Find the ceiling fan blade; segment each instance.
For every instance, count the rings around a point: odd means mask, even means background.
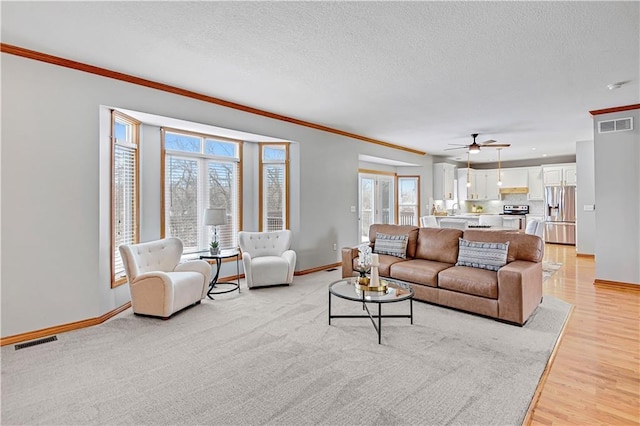
[[[481,145],[482,147],[491,148],[504,148],[512,146],[509,144],[497,144],[495,145]]]
[[[498,141],[491,139],[486,141],[485,141],[479,144],[482,145],[492,144]]]
[[[466,144],[455,144],[449,143],[449,145],[455,146],[466,147],[470,145]]]
[[[465,149],[469,147],[466,145],[462,145],[464,146],[461,146],[453,148],[447,148],[443,150],[452,150]]]

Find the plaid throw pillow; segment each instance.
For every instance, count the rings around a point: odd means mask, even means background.
[[[407,235],[387,235],[389,234],[376,233],[376,237],[374,247],[374,253],[384,254],[406,259],[406,249],[408,241]]]
[[[503,243],[478,242],[466,240],[459,237],[459,254],[456,266],[465,266],[497,271],[506,264],[509,242]]]

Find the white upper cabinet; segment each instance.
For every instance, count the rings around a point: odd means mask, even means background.
[[[544,186],[576,185],[576,166],[574,162],[573,164],[554,165],[548,166],[543,166],[543,176]]]
[[[576,185],[577,183],[576,170],[576,166],[574,165],[572,166],[568,166],[564,168],[564,173],[565,185]]]
[[[531,167],[527,169],[528,173],[528,192],[527,196],[528,200],[544,200],[544,188],[542,172],[542,167]]]
[[[502,169],[501,172],[502,188],[526,188],[528,185],[528,172],[527,168],[509,168],[507,169]]]
[[[498,180],[498,173],[496,169],[488,170],[479,170],[469,169],[469,172],[466,168],[458,170],[458,192],[460,200],[496,200],[500,199],[499,188],[497,184]],[[468,177],[469,186],[467,186],[467,179]]]
[[[454,188],[455,182],[456,166],[446,163],[438,163],[433,165],[433,183],[434,187],[433,192],[433,196],[434,200],[454,200]]]
[[[498,183],[498,173],[497,169],[493,170],[478,170],[476,178],[477,189],[479,196],[480,200],[500,200],[500,195]]]

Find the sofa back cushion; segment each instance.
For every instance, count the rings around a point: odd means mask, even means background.
[[[462,230],[450,228],[419,228],[416,253],[415,257],[417,258],[440,262],[444,263],[455,264],[458,258],[458,253],[459,239],[464,235]]]
[[[376,233],[391,235],[407,235],[407,245],[406,258],[415,258],[416,246],[418,235],[418,227],[410,225],[377,224],[371,224],[369,232],[369,241],[375,246]]]
[[[507,263],[517,260],[522,260],[534,262],[541,262],[544,254],[544,245],[542,241],[538,236],[520,233],[516,231],[498,231],[476,230],[471,229],[464,231],[464,239],[476,241],[504,243],[509,242],[507,258]]]

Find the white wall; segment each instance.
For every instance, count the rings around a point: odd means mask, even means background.
[[[640,110],[635,110],[594,116],[595,199],[596,209],[596,241],[595,245],[596,279],[626,283],[640,284],[640,208],[640,161]],[[633,117],[634,130],[629,131],[599,134],[598,129],[598,121],[622,118]]]
[[[594,141],[580,141],[576,143],[577,192],[576,197],[576,224],[577,228],[576,243],[576,252],[580,254],[595,254],[596,229],[596,218],[595,211],[585,211],[585,206],[591,206],[595,204],[594,152]]]
[[[364,154],[424,165],[421,169],[421,197],[427,197],[431,190],[431,157],[388,148],[167,93],[3,53],[1,62],[2,130],[1,185],[2,207],[1,276],[2,294],[1,333],[4,337],[100,316],[120,306],[128,300],[127,285],[111,290],[109,280],[109,226],[108,159],[109,141],[100,138],[100,126],[109,125],[104,121],[105,105],[113,106],[295,141],[291,154],[300,158],[291,169],[293,199],[299,199],[299,206],[292,206],[291,228],[299,229],[294,238],[294,248],[298,254],[297,271],[334,263],[340,260],[339,247],[357,244],[357,213],[350,212],[350,206],[357,205],[358,154]],[[151,206],[159,200],[159,189],[151,189],[152,183],[143,181],[143,200]],[[159,233],[159,220],[140,224],[144,237]],[[143,158],[156,162],[160,153],[144,152]]]

